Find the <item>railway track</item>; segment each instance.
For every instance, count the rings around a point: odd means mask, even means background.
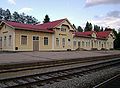
[[[92,88],[106,88],[106,87],[108,88],[108,87],[110,87],[112,83],[111,83],[111,81],[113,82],[114,81],[117,79],[118,80],[120,78],[120,74],[117,75],[113,77],[111,77],[111,78],[104,81],[103,82],[98,84]],[[119,88],[119,86],[118,86],[119,84],[117,84],[117,86],[114,87]],[[111,84],[110,84],[111,83]],[[107,85],[107,86],[106,85]],[[112,86],[113,86],[113,85]],[[112,87],[111,87],[112,88]]]
[[[120,57],[120,54],[114,54],[116,55],[111,55],[101,56],[95,57],[81,58],[72,59],[66,60],[62,60],[52,61],[40,62],[26,63],[16,64],[8,65],[10,64],[4,65],[0,65],[0,75],[2,73],[15,72],[27,70],[31,70],[36,69],[46,68],[58,66],[68,65],[72,64],[83,63],[97,61],[103,60],[107,60],[112,58],[116,58]]]
[[[24,76],[9,78],[5,79],[1,79],[0,82],[0,88],[35,88],[43,86],[47,84],[51,84],[56,82],[60,82],[61,80],[65,80],[70,79],[74,77],[77,77],[92,73],[93,72],[98,71],[103,69],[108,68],[115,66],[119,66],[120,62],[120,59],[116,59],[114,60],[114,59],[112,60],[104,61],[97,63],[92,64],[78,67],[72,68],[61,70],[54,71],[38,74],[28,75]]]

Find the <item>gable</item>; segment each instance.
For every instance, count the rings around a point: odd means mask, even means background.
[[[55,28],[60,29],[72,30],[73,32],[75,30],[71,24],[66,18],[65,20],[56,26]]]
[[[111,31],[109,35],[108,34],[108,38],[112,38],[115,39],[115,36],[113,32]]]
[[[94,31],[91,36],[94,38],[97,38],[97,35]]]

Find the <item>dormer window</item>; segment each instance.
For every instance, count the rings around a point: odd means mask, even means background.
[[[66,32],[68,28],[69,29],[70,29],[68,25],[62,24],[61,29],[62,32]]]
[[[92,37],[96,38],[96,34],[94,33],[93,32]]]
[[[66,28],[62,26],[61,27],[61,31],[66,32]]]

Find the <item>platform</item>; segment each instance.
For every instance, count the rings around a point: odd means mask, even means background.
[[[59,60],[68,59],[81,58],[92,57],[99,56],[103,56],[115,54],[120,54],[120,51],[116,50],[111,50],[113,51],[73,51],[57,52],[14,52],[16,53],[8,52],[10,53],[6,52],[0,52],[0,65],[9,64],[24,63],[31,62],[35,62],[40,61],[38,62],[42,61],[40,62],[44,61],[48,61]]]

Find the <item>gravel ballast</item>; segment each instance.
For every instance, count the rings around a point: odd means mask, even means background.
[[[115,67],[109,68],[95,72],[82,76],[76,77],[78,78],[75,77],[71,79],[65,80],[60,81],[62,82],[57,82],[53,84],[48,84],[44,86],[40,87],[41,88],[91,88],[97,84],[98,84],[114,76],[118,74],[120,74],[120,67],[118,66],[119,67]]]

